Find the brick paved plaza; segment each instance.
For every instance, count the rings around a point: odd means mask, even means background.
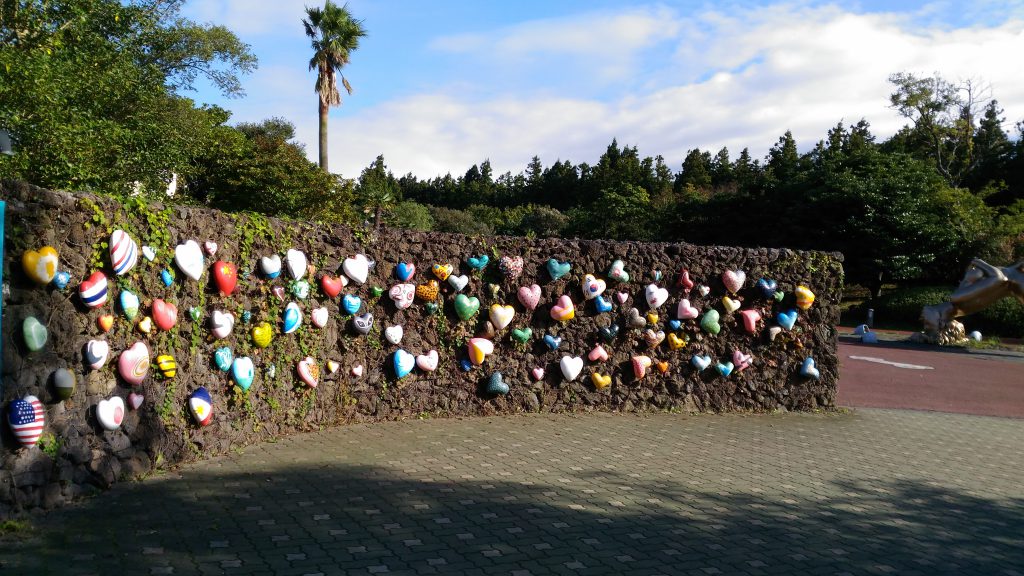
[[[1024,420],[919,412],[861,409],[841,414],[715,415],[539,415],[478,419],[414,421],[344,427],[258,446],[137,483],[126,483],[77,506],[33,519],[32,537],[0,541],[0,572],[7,574],[689,574],[801,575],[862,574],[1024,574]]]

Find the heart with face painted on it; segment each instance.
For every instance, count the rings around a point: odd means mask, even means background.
[[[368,312],[363,314],[353,317],[353,326],[357,332],[364,335],[369,334],[373,325],[374,317],[372,313]]]

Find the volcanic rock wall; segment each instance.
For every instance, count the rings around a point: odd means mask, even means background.
[[[841,255],[780,249],[747,249],[679,244],[463,236],[384,229],[367,231],[206,210],[44,190],[21,183],[0,183],[0,198],[7,202],[4,272],[0,517],[30,507],[51,507],[124,479],[289,433],[360,421],[546,411],[755,411],[828,409],[835,405],[838,371],[836,326],[842,281]],[[107,302],[92,308],[102,290],[97,269],[106,277]]]

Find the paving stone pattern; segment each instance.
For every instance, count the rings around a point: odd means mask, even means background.
[[[1024,421],[920,412],[858,410],[853,413],[701,416],[657,415],[538,415],[357,425],[285,438],[135,483],[120,484],[108,493],[35,519],[34,538],[0,541],[0,572],[14,574],[594,574],[790,575],[895,574],[1024,574]]]

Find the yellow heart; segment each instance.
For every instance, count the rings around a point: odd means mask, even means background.
[[[449,264],[434,264],[432,267],[432,271],[439,280],[444,281],[449,277],[453,270],[453,267]]]
[[[253,328],[252,333],[253,342],[260,348],[266,348],[272,342],[273,330],[270,324],[265,322],[263,322]]]
[[[149,316],[145,316],[138,324],[138,329],[142,332],[146,334],[151,333],[153,324],[152,320]]]
[[[668,336],[668,340],[670,349],[675,350],[681,349],[686,345],[686,341],[675,334],[671,332]]]
[[[38,251],[28,250],[23,254],[22,261],[23,267],[27,275],[39,284],[47,284],[52,281],[57,271],[59,260],[57,251],[53,247],[45,246]]]
[[[646,317],[649,325],[656,325],[659,319],[659,315],[658,314],[653,312],[649,312]]]
[[[795,289],[796,302],[798,307],[803,310],[807,310],[813,303],[815,299],[814,293],[808,288],[806,286],[800,285]]]
[[[602,390],[610,386],[612,379],[610,375],[602,375],[596,372],[591,374],[591,380],[597,390]]]
[[[741,302],[734,300],[727,296],[724,296],[722,299],[723,306],[727,314],[731,314],[741,307]]]

